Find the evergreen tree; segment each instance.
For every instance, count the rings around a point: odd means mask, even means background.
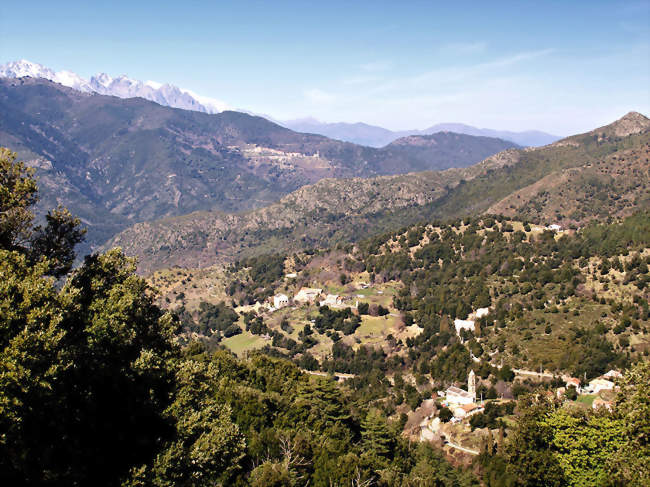
[[[363,446],[366,451],[371,451],[377,455],[385,457],[390,455],[393,445],[393,441],[388,426],[384,417],[375,409],[371,409],[367,414],[361,424],[362,428],[361,434],[363,442]]]

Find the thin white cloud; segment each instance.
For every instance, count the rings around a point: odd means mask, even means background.
[[[504,68],[537,58],[553,54],[554,48],[532,51],[527,51],[481,63],[474,64],[443,67],[429,70],[413,76],[397,78],[377,86],[372,90],[372,94],[386,93],[396,91],[423,89],[429,91],[446,89],[459,83],[484,82],[486,76],[502,76]]]
[[[313,103],[320,104],[327,103],[331,103],[336,100],[336,95],[322,90],[318,88],[306,89],[303,94],[307,100]]]

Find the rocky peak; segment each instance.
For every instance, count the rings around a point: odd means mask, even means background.
[[[606,134],[611,134],[620,137],[641,133],[650,129],[650,119],[638,112],[631,111],[618,120],[606,126],[594,130],[592,133],[597,134],[605,133]]]

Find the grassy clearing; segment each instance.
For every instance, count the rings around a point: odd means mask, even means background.
[[[399,318],[387,315],[380,317],[363,316],[361,325],[355,332],[353,336],[363,345],[382,344],[389,334],[397,335],[396,325],[401,322]]]
[[[397,321],[395,317],[387,315],[388,316],[380,316],[376,317],[368,316],[363,316],[361,326],[356,330],[355,335],[362,337],[367,334],[371,336],[390,333]]]
[[[585,395],[580,395],[576,400],[576,402],[584,405],[590,408],[592,407],[593,402],[597,396],[598,395],[587,394],[583,394]]]
[[[247,351],[261,348],[268,342],[259,336],[251,334],[250,332],[244,331],[243,333],[222,340],[221,343],[228,348],[234,353],[239,356],[243,355]]]

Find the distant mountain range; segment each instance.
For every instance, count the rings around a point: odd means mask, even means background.
[[[332,138],[372,147],[382,147],[399,138],[414,135],[426,135],[445,131],[476,136],[494,137],[513,142],[521,146],[543,146],[554,142],[562,137],[534,130],[519,132],[486,129],[482,129],[459,123],[444,123],[435,125],[423,130],[415,130],[393,131],[384,128],[363,123],[325,123],[312,118],[304,118],[287,121],[279,121],[280,124],[295,131],[319,134]]]
[[[6,63],[0,67],[0,77],[13,78],[29,77],[46,79],[83,92],[115,96],[122,98],[141,97],[165,106],[214,114],[230,109],[223,101],[199,95],[189,90],[152,81],[142,81],[134,80],[123,75],[113,78],[105,73],[98,74],[87,80],[75,73],[68,71],[56,72],[42,65],[25,60]],[[561,137],[537,131],[515,132],[476,128],[468,125],[456,123],[443,123],[421,130],[390,131],[384,128],[363,123],[324,123],[312,118],[282,121],[269,116],[261,115],[265,118],[295,131],[318,134],[331,138],[371,147],[382,147],[399,138],[412,135],[428,135],[442,131],[446,131],[469,135],[499,138],[513,142],[521,146],[538,146],[550,144]]]
[[[515,147],[513,143],[499,139],[456,134],[448,132],[396,141],[381,149],[365,147],[312,134],[297,133],[262,118],[232,111],[210,114],[171,108],[139,98],[125,99],[72,89],[40,78],[24,77],[15,79],[0,78],[0,144],[18,152],[20,158],[38,169],[41,211],[63,203],[89,227],[88,239],[91,245],[101,244],[122,228],[133,223],[204,210],[238,212],[262,207],[303,186],[325,178],[365,177],[468,166],[502,150]]]
[[[0,77],[11,78],[29,77],[46,79],[86,93],[96,93],[124,98],[140,97],[165,106],[213,114],[221,112],[228,109],[227,104],[222,101],[198,95],[189,90],[184,89],[168,84],[164,84],[152,81],[145,82],[131,79],[124,75],[114,78],[105,73],[98,74],[87,80],[75,73],[68,71],[62,71],[56,72],[40,64],[25,60],[21,60],[0,65]]]

